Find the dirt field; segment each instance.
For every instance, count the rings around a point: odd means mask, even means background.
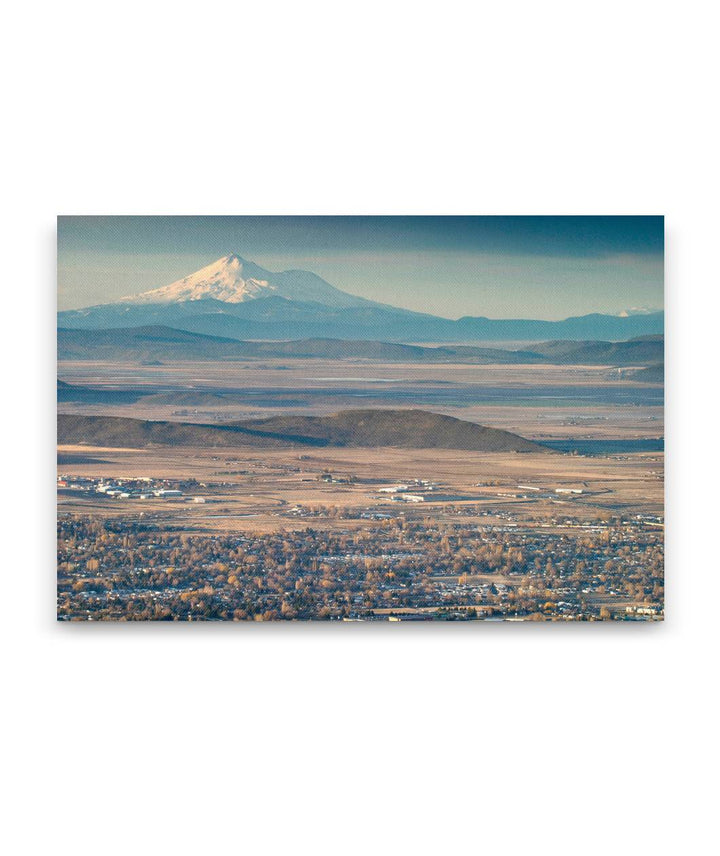
[[[123,499],[61,490],[58,499],[58,513],[98,514],[107,516],[148,514],[199,530],[223,531],[297,529],[310,525],[334,527],[337,521],[326,509],[337,509],[355,514],[404,514],[411,517],[484,514],[511,515],[519,521],[543,521],[568,516],[586,521],[621,513],[661,515],[663,502],[663,463],[661,453],[597,458],[557,454],[484,454],[445,450],[366,449],[278,450],[238,449],[229,454],[200,448],[126,450],[63,445],[58,473],[67,476],[195,480],[199,483],[179,498]],[[380,488],[409,483],[408,494],[415,479],[431,482],[434,489],[423,493],[423,502],[398,501]],[[343,525],[363,526],[363,519],[343,520]],[[578,493],[556,493],[557,489],[582,491]],[[321,481],[323,474],[337,483]]]

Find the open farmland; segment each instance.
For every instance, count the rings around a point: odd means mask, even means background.
[[[549,454],[507,453],[468,453],[450,450],[360,449],[273,449],[241,448],[233,451],[178,447],[170,450],[145,449],[141,450],[61,446],[59,471],[66,481],[78,477],[103,478],[151,478],[198,482],[196,488],[182,501],[158,504],[146,500],[114,501],[83,491],[65,491],[59,499],[60,512],[78,511],[112,515],[122,508],[124,513],[160,513],[169,521],[193,521],[194,528],[255,528],[258,521],[272,528],[302,525],[302,518],[288,517],[288,509],[320,507],[361,510],[395,511],[401,506],[405,514],[441,513],[449,506],[465,512],[511,511],[517,515],[536,518],[556,517],[565,511],[586,520],[604,514],[632,512],[661,515],[663,498],[663,457],[651,453],[610,458]],[[424,493],[422,503],[401,503],[380,488],[418,481],[432,482],[434,489]],[[210,510],[187,500],[201,496],[231,515],[220,524],[213,523]],[[571,494],[555,493],[566,489],[583,491]],[[97,459],[97,463],[84,463],[87,456]],[[232,517],[252,512],[255,517]]]

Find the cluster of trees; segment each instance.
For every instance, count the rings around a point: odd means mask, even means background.
[[[447,616],[474,617],[476,611],[542,617],[607,617],[596,604],[606,598],[648,603],[663,602],[663,545],[656,531],[639,534],[619,527],[591,537],[547,532],[498,532],[465,524],[398,518],[377,522],[361,531],[333,532],[308,528],[301,532],[259,533],[241,536],[197,535],[130,521],[68,517],[58,523],[58,613],[61,618],[255,620],[359,617],[372,615],[374,610],[437,609]]]

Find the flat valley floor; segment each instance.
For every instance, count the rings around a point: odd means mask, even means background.
[[[77,388],[59,399],[58,412],[208,423],[292,413],[324,415],[351,408],[415,407],[507,430],[542,443],[568,445],[574,452],[484,453],[442,449],[259,447],[211,448],[158,446],[140,449],[67,445],[58,447],[58,617],[73,620],[265,620],[284,619],[369,620],[495,619],[514,620],[657,620],[663,614],[663,385],[635,383],[616,368],[597,366],[488,366],[269,360],[243,363],[180,363],[165,366],[62,362],[58,376]]]

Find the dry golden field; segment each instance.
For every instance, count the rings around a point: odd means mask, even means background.
[[[80,446],[61,446],[58,469],[61,475],[120,478],[193,479],[199,482],[181,498],[123,499],[63,491],[58,496],[58,513],[96,514],[105,516],[148,515],[195,529],[218,531],[300,529],[308,525],[333,527],[337,521],[329,510],[407,515],[414,517],[509,513],[519,520],[538,521],[569,517],[587,521],[615,514],[663,514],[663,454],[649,453],[610,457],[584,457],[561,454],[473,453],[452,450],[362,449],[263,449],[211,450],[198,448],[114,449]],[[434,483],[433,491],[425,493],[423,502],[396,501],[379,489],[420,478]],[[343,520],[343,525],[363,526],[363,519]],[[322,482],[322,473],[330,473],[339,483]],[[557,494],[556,489],[581,490],[580,494]],[[318,509],[324,509],[321,517],[308,517]],[[206,502],[193,502],[198,496]]]

